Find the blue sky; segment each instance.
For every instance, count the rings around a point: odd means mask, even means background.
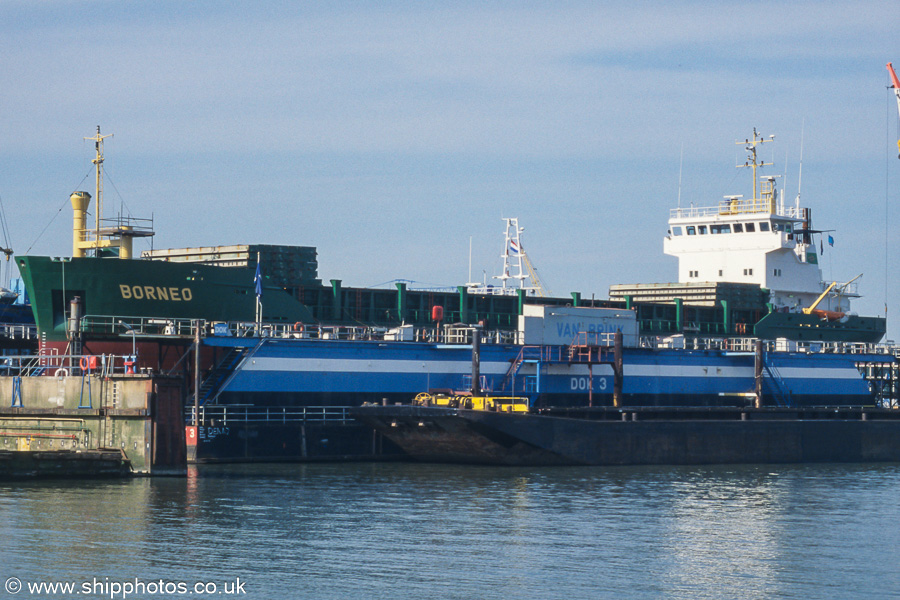
[[[0,0],[0,109],[0,195],[11,230],[11,245],[18,253],[71,254],[69,192],[91,188],[91,143],[96,126],[115,136],[107,141],[106,215],[122,206],[156,220],[156,247],[270,243],[318,246],[320,277],[362,287],[401,278],[434,285],[456,285],[467,280],[470,235],[475,278],[498,274],[503,217],[518,217],[525,228],[524,245],[553,293],[606,297],[610,283],[665,282],[677,278],[675,260],[661,254],[668,210],[677,204],[682,147],[681,202],[711,205],[727,194],[750,195],[751,175],[734,167],[744,156],[734,142],[758,130],[777,139],[764,150],[789,198],[796,196],[802,131],[803,149],[802,197],[819,228],[835,229],[836,246],[821,259],[826,278],[846,280],[863,272],[858,313],[896,315],[900,308],[900,255],[896,103],[889,93],[885,62],[900,62],[900,3],[889,2],[223,2],[120,2]]]

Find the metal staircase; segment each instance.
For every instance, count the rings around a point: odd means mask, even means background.
[[[500,391],[509,391],[514,394],[516,392],[514,384],[515,378],[518,374],[523,364],[537,364],[540,369],[540,363],[546,361],[544,355],[550,348],[538,346],[523,346],[518,355],[510,364],[510,366],[500,386]]]
[[[588,366],[591,381],[593,381],[593,366],[606,364],[612,367],[614,376],[613,395],[614,406],[618,406],[621,398],[623,379],[622,346],[622,332],[612,333],[579,332],[569,346],[523,346],[516,359],[512,361],[500,387],[503,392],[509,389],[515,395],[515,378],[524,364],[536,364],[536,374],[526,378],[522,391],[534,395],[540,395],[540,373],[543,364],[583,364]],[[593,388],[588,390],[589,404],[593,403]]]
[[[246,360],[257,352],[266,339],[262,338],[254,347],[234,347],[229,350],[205,379],[201,383],[199,391],[199,404],[204,405],[209,401],[215,402],[219,394],[228,384],[240,370]]]
[[[791,393],[786,386],[783,378],[777,368],[764,357],[763,368],[768,377],[763,380],[769,382],[773,398],[777,406],[782,407],[789,407],[793,406],[793,402],[791,398]]]

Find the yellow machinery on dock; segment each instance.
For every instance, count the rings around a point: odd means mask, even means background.
[[[470,410],[496,412],[528,413],[529,409],[528,399],[524,397],[478,396],[435,393],[420,393],[415,398],[412,404],[420,406],[431,406],[459,408]]]

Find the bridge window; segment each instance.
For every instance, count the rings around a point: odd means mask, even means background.
[[[678,226],[673,226],[672,231],[673,236],[678,236],[682,235],[682,227]]]
[[[778,232],[784,232],[790,234],[792,233],[792,223],[774,222],[772,225],[772,230]]]
[[[686,229],[687,235],[691,236],[696,234],[696,231],[694,226],[687,226]]]
[[[730,225],[728,224],[715,224],[710,226],[710,234],[722,234],[731,232]]]
[[[753,223],[746,223],[745,226],[746,232],[750,233],[755,232],[755,224]]]
[[[767,232],[770,230],[770,226],[769,222],[760,222],[759,224],[759,228],[761,232]]]
[[[707,226],[703,225],[699,225],[701,226],[698,226],[698,231],[700,235],[704,235],[707,234]]]
[[[734,233],[742,233],[743,231],[743,224],[739,223],[735,223],[733,226]]]

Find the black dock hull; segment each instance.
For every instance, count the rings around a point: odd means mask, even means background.
[[[402,450],[366,425],[351,421],[337,424],[318,423],[312,424],[297,423],[243,422],[214,425],[205,424],[193,431],[191,426],[186,427],[188,463],[273,462],[380,461],[396,460],[405,458]]]
[[[419,461],[503,465],[626,465],[851,462],[900,462],[900,411],[885,409],[719,409],[684,411],[611,409],[552,412],[545,414],[514,414],[412,406],[371,406],[358,408],[352,414],[396,443],[411,457]]]
[[[77,479],[119,477],[126,477],[132,475],[131,464],[122,451],[114,449],[100,449],[98,450],[60,450],[50,451],[40,450],[30,451],[26,450],[18,451],[0,450],[0,481],[28,479],[55,479],[68,478]]]

